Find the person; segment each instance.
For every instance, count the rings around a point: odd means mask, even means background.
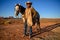
[[[28,1],[27,0],[26,5],[25,16],[26,22],[24,23],[27,23],[24,30],[24,33],[26,36],[27,32],[27,25],[29,28],[29,38],[33,37],[32,36],[32,31],[33,19],[35,17],[36,13],[35,9],[32,7],[32,2]]]

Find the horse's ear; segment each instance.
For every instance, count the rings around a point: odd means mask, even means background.
[[[15,6],[17,5],[16,3]],[[22,4],[17,4],[20,5]]]
[[[20,3],[19,5],[21,5]]]

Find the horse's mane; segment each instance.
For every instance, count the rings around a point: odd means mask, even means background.
[[[24,14],[26,8],[20,5],[21,9],[21,13]]]

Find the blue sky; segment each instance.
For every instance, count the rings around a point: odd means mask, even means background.
[[[34,4],[32,5],[39,13],[42,19],[43,18],[60,18],[60,0],[28,0],[30,1]],[[23,6],[26,7],[25,2],[29,1],[27,0],[0,0],[0,16],[6,17],[11,16],[15,17],[14,12],[14,10],[15,4],[19,3]],[[21,13],[20,16],[21,18]]]

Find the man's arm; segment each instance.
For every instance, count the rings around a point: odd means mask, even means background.
[[[37,13],[35,9],[33,7],[32,10],[31,10],[33,14],[33,16],[34,18]]]

